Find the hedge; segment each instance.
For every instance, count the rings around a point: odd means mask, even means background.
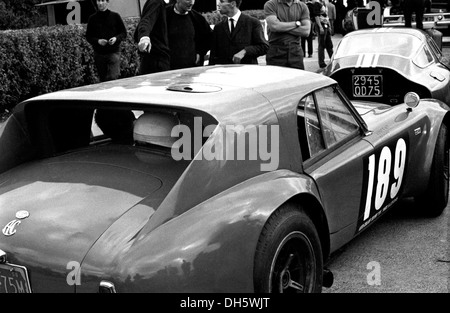
[[[26,99],[45,93],[99,82],[94,63],[92,47],[85,39],[86,24],[73,25],[42,27],[32,29],[0,31],[0,117],[18,103]],[[121,73],[122,78],[134,76],[139,65],[139,58],[136,45],[133,41],[133,34],[139,18],[128,18],[123,20],[127,28],[128,36],[122,44]],[[222,16],[216,12],[203,14],[210,24],[214,25],[221,20]],[[253,10],[244,12],[261,19],[261,10]]]
[[[0,32],[0,111],[11,109],[19,102],[37,95],[50,92],[99,82],[93,59],[93,51],[91,46],[85,39],[86,24],[82,25],[73,25],[45,27],[21,30],[12,30]],[[132,36],[137,20],[128,19],[126,23],[128,33],[127,40],[122,44],[121,77],[128,77],[134,75],[137,67],[138,57],[135,45],[132,41]]]

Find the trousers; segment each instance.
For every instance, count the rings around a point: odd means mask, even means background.
[[[113,53],[107,54],[101,54],[94,52],[94,59],[98,74],[101,82],[118,79],[120,75],[120,56],[121,56],[120,52]]]
[[[272,65],[295,68],[304,70],[304,64],[303,59],[304,55],[300,43],[297,41],[292,41],[284,44],[269,44],[269,48],[266,57],[266,65]]]

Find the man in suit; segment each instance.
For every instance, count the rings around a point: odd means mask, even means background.
[[[228,17],[216,25],[213,32],[213,40],[211,48],[209,65],[220,64],[258,64],[257,59],[260,56],[265,55],[268,49],[268,43],[264,36],[263,29],[259,20],[241,13],[240,8],[241,0],[220,0],[219,5],[220,13]]]

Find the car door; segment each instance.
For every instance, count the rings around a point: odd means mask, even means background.
[[[386,143],[386,148],[380,147],[375,149],[370,143],[364,140],[367,130],[364,123],[337,86],[337,85],[318,90],[304,97],[299,103],[297,114],[299,134],[304,171],[314,179],[317,185],[327,217],[331,236],[332,249],[341,246],[365,228],[385,211],[390,205],[396,201],[401,185],[401,180],[391,178],[391,169],[400,173],[399,166],[405,166],[405,155],[401,149],[397,153],[403,158],[393,166],[392,151],[396,152],[396,142]],[[377,176],[376,171],[380,172]]]

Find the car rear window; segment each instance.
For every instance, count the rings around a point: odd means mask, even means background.
[[[364,34],[351,36],[343,38],[339,45],[334,58],[339,58],[356,54],[373,53],[379,53],[396,55],[408,58],[412,56],[421,47],[422,43],[420,39],[414,36],[405,34],[391,33],[375,33],[371,34]]]

